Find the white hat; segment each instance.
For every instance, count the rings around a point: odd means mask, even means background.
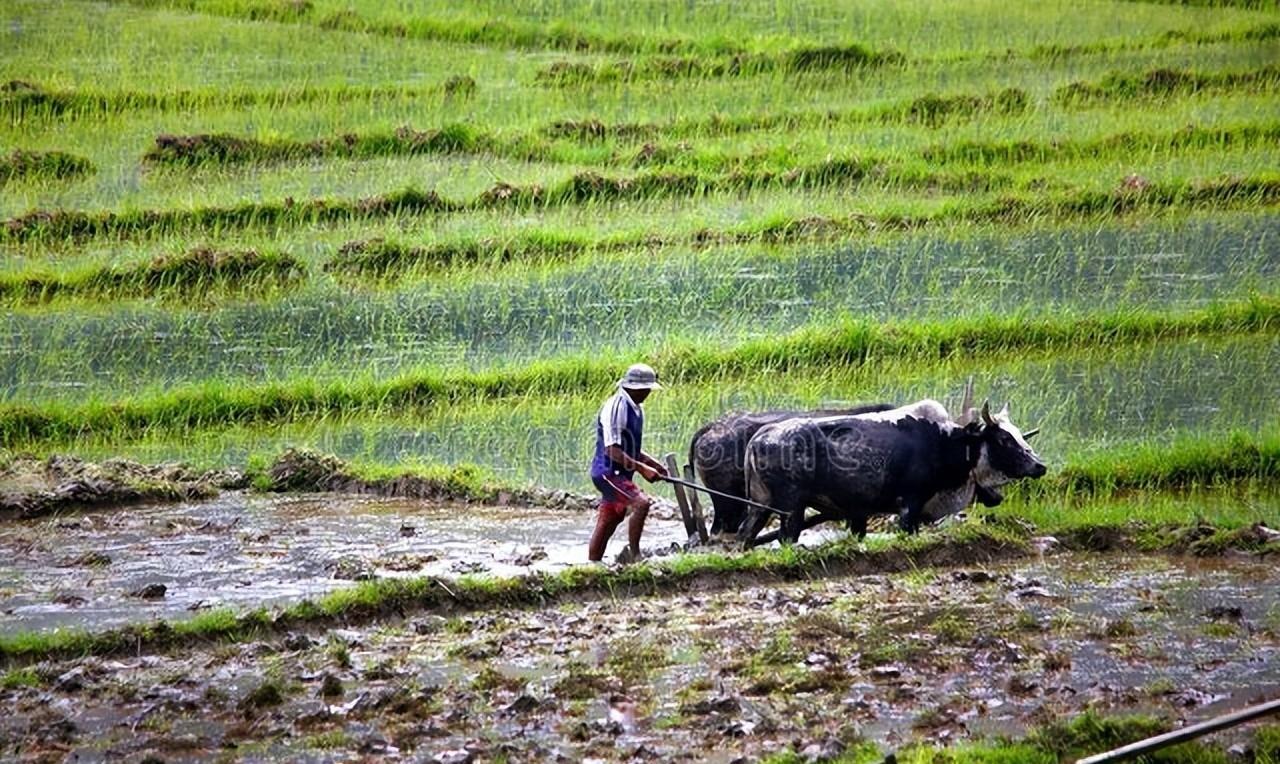
[[[618,383],[620,387],[628,389],[661,389],[662,386],[658,383],[657,375],[653,368],[646,364],[638,363],[629,367]]]

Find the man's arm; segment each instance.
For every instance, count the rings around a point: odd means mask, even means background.
[[[668,470],[649,455],[642,453],[639,459],[634,459],[625,453],[619,445],[608,445],[606,449],[606,454],[612,462],[628,470],[633,470],[640,473],[647,480],[652,482],[660,476],[665,476]]]
[[[667,475],[667,470],[665,465],[660,462],[654,457],[642,451],[639,456],[641,460],[656,470],[659,474],[664,476]]]

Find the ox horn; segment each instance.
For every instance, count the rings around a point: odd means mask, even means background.
[[[973,419],[973,377],[969,376],[966,382],[960,407],[960,411],[957,423],[963,426],[969,424]]]
[[[993,426],[998,423],[992,418],[989,408],[989,401],[984,401],[981,411],[981,415],[983,420],[986,425]]]
[[[1027,431],[1023,435],[1024,440],[1029,440],[1040,432],[1040,428],[1037,427]]]

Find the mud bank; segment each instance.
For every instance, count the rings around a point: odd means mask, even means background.
[[[55,455],[43,460],[22,456],[15,458],[0,468],[0,519],[30,518],[68,509],[115,507],[145,502],[193,500],[213,497],[223,490],[247,487],[249,481],[243,472],[234,469],[196,472],[183,465],[143,465],[126,460],[113,459],[97,464],[66,456]]]
[[[1280,575],[1270,563],[1068,553],[1009,564],[759,585],[638,598],[624,596],[513,611],[385,619],[362,627],[291,633],[272,640],[235,645],[201,644],[183,652],[46,662],[8,672],[0,683],[0,699],[11,711],[0,722],[4,754],[21,757],[231,757],[342,760],[357,756],[398,756],[423,761],[755,761],[790,749],[813,761],[831,760],[844,752],[908,752],[910,747],[1013,736],[1080,714],[1154,713],[1161,719],[1144,730],[1202,719],[1280,693]],[[1098,743],[1065,736],[1030,737],[1028,752],[1051,750],[1066,758],[1098,750]],[[1216,737],[1214,746],[1254,743],[1246,729]]]
[[[590,512],[596,508],[596,497],[536,486],[520,487],[504,487],[491,484],[477,468],[467,465],[449,468],[435,468],[422,473],[402,471],[373,476],[363,475],[339,458],[304,449],[290,449],[281,454],[256,484],[262,490],[274,492],[322,492],[429,500],[490,502],[505,506],[534,507]]]
[[[26,519],[85,508],[103,509],[155,502],[213,499],[222,491],[252,488],[265,493],[298,492],[329,493],[461,502],[482,501],[509,506],[588,511],[595,508],[594,497],[538,487],[505,487],[491,484],[476,467],[433,468],[420,473],[402,471],[367,477],[339,458],[303,449],[285,450],[267,469],[233,468],[197,472],[182,464],[145,465],[118,458],[97,464],[58,454],[43,460],[19,455],[0,466],[0,519]]]

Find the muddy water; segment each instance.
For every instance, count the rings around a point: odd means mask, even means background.
[[[1010,735],[1090,709],[1106,715],[1153,711],[1173,726],[1280,694],[1280,571],[1272,561],[1243,557],[1204,561],[1163,557],[1051,554],[1011,564],[763,585],[746,579],[740,586],[643,598],[614,596],[529,610],[423,615],[239,646],[197,646],[164,654],[37,665],[28,687],[0,688],[0,701],[12,710],[0,720],[0,736],[17,755],[52,749],[91,760],[162,752],[165,758],[196,759],[221,751],[243,759],[328,761],[380,756],[426,761],[732,760],[791,749],[833,752],[857,740],[891,751],[913,742],[942,742]],[[1216,737],[1221,745],[1249,737],[1247,729]],[[275,681],[280,695],[266,699],[254,689]]]
[[[496,506],[445,505],[409,500],[326,495],[274,497],[229,494],[210,502],[147,506],[0,525],[0,633],[65,626],[97,628],[158,618],[180,618],[209,607],[275,605],[318,595],[361,578],[478,573],[513,575],[533,570],[553,570],[584,561],[595,517],[578,512]],[[663,550],[686,538],[683,525],[657,509],[647,522],[643,546]],[[625,547],[625,526],[615,533],[608,555]],[[164,585],[163,597],[133,596],[149,585]]]

